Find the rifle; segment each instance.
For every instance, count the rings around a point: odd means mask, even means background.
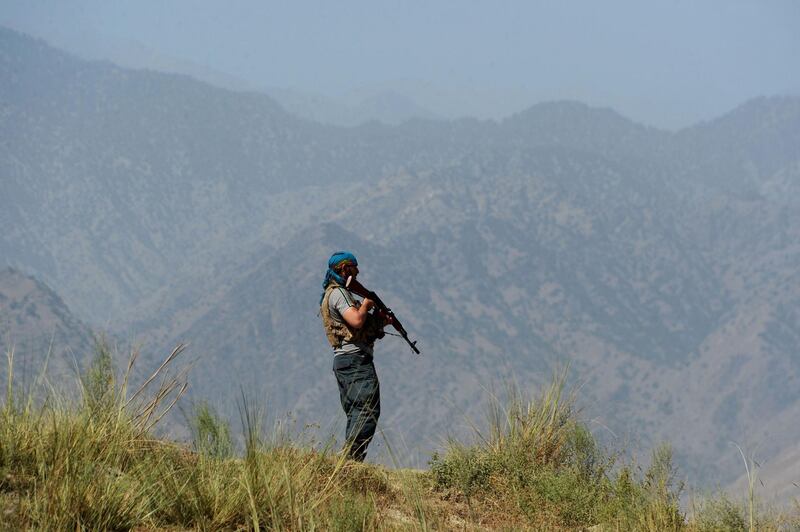
[[[396,329],[399,334],[410,346],[413,351],[417,354],[421,354],[419,350],[416,346],[417,341],[410,340],[406,331],[391,309],[387,307],[376,293],[366,288],[351,276],[346,279],[345,288],[360,296],[372,300],[375,304],[378,312],[391,318],[391,325]]]

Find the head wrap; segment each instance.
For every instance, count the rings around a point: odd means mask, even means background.
[[[345,251],[338,251],[332,254],[328,262],[328,268],[322,285],[323,291],[320,300],[321,305],[325,291],[332,281],[340,285],[345,286],[346,280],[333,269],[345,263],[350,263],[354,265],[358,264],[356,257],[352,253]]]

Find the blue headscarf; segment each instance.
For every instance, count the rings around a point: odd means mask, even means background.
[[[330,258],[328,262],[328,269],[326,273],[325,278],[322,284],[323,291],[320,300],[321,305],[324,298],[325,291],[332,281],[344,287],[346,280],[340,275],[334,271],[335,267],[345,261],[349,261],[356,265],[358,264],[356,257],[352,253],[345,251],[336,251]]]

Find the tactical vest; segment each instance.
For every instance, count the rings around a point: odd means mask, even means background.
[[[368,314],[367,319],[363,327],[359,329],[352,328],[344,322],[339,322],[333,319],[330,314],[329,301],[330,296],[333,290],[342,287],[334,281],[330,283],[325,292],[321,306],[320,312],[321,316],[328,340],[333,348],[340,348],[342,344],[346,343],[365,344],[370,344],[374,343],[375,339],[381,337],[383,326],[379,322],[372,314]]]

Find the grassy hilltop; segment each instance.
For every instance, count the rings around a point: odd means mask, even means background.
[[[573,408],[573,397],[565,391],[563,373],[534,399],[513,391],[507,403],[491,402],[487,430],[477,431],[474,443],[452,441],[432,457],[429,470],[402,470],[344,460],[334,449],[265,436],[256,413],[243,403],[243,450],[237,452],[229,425],[208,406],[196,407],[192,421],[193,443],[189,446],[152,437],[152,428],[176,404],[186,387],[185,374],[172,369],[182,348],[177,348],[148,380],[134,390],[128,379],[137,356],[134,352],[121,376],[116,373],[109,348],[99,343],[93,364],[80,378],[79,392],[72,400],[41,379],[42,395],[32,392],[23,398],[13,387],[13,352],[8,353],[8,381],[0,418],[0,522],[1,529],[82,530],[284,529],[293,530],[529,529],[538,530],[781,530],[800,526],[798,516],[762,509],[752,496],[739,504],[721,495],[692,501],[688,510],[680,509],[681,490],[667,445],[654,450],[650,466],[641,469],[598,444]]]

